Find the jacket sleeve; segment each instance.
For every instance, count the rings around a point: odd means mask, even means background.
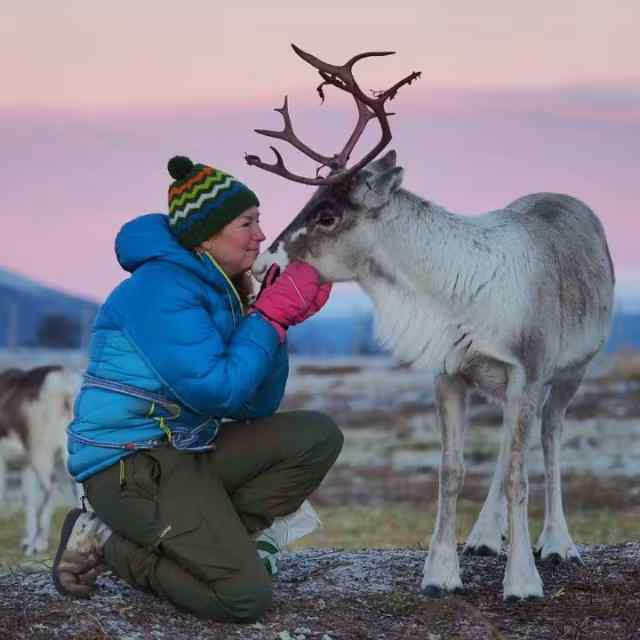
[[[251,400],[273,370],[275,358],[280,345],[275,329],[257,313],[243,318],[226,342],[215,324],[211,300],[206,294],[202,284],[183,269],[158,266],[153,278],[130,278],[111,308],[113,312],[121,316],[120,323],[124,331],[139,350],[141,355],[183,404],[200,414],[221,417],[231,417],[246,411],[246,403]],[[162,282],[170,282],[170,286],[163,287]]]
[[[240,420],[245,419],[265,417],[273,415],[277,410],[281,402],[284,393],[289,370],[289,363],[286,342],[279,347],[274,360],[274,366],[270,374],[267,375],[263,383],[257,390],[253,398],[246,401],[239,412],[230,417]]]

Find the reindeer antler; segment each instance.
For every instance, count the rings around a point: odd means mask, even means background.
[[[316,172],[316,178],[303,177],[292,173],[286,168],[283,158],[275,147],[270,147],[276,156],[276,162],[272,164],[262,162],[258,156],[246,154],[245,158],[248,164],[282,176],[293,181],[314,185],[331,184],[357,172],[382,151],[392,138],[388,118],[392,114],[385,111],[385,102],[394,98],[399,88],[405,84],[410,84],[422,74],[415,71],[385,91],[374,92],[374,97],[367,96],[357,84],[352,71],[354,64],[363,58],[390,55],[395,52],[367,52],[356,55],[342,66],[331,65],[322,61],[292,44],[294,51],[304,60],[318,70],[323,81],[316,89],[324,102],[323,86],[328,85],[335,86],[353,96],[358,110],[358,120],[352,133],[342,151],[332,156],[325,156],[316,152],[306,145],[295,135],[288,110],[288,102],[286,97],[282,108],[276,109],[284,118],[284,130],[278,131],[255,129],[257,133],[289,142],[297,149],[320,164]],[[355,165],[347,169],[347,165],[350,155],[369,121],[377,117],[382,133],[379,143]],[[319,171],[324,167],[329,167],[330,173],[325,177],[319,176]]]

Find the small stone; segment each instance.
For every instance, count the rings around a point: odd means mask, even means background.
[[[307,635],[312,633],[311,629],[306,627],[299,627],[294,630],[294,634],[301,635],[299,634],[306,635]]]

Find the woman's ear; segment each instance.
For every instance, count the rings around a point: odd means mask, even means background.
[[[196,246],[196,250],[201,252],[205,251],[211,253],[214,245],[213,236],[207,239],[201,243],[197,248]]]

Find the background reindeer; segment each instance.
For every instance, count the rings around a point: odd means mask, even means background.
[[[10,369],[0,372],[0,504],[3,500],[6,484],[6,461],[18,461],[23,465],[22,482],[26,515],[26,526],[22,544],[25,555],[33,555],[47,550],[56,488],[63,479],[72,482],[66,471],[66,428],[72,418],[73,405],[80,381],[78,375],[59,366],[45,366],[28,370]]]
[[[365,96],[351,73],[355,62],[367,56],[388,55],[384,52],[363,53],[341,66],[329,65],[293,46],[296,53],[321,72],[322,87],[329,83],[354,96],[360,118],[344,149],[334,156],[323,156],[305,146],[294,134],[286,102],[280,110],[286,126],[282,132],[257,131],[286,141],[331,171],[326,177],[309,178],[290,173],[276,149],[276,164],[263,163],[257,156],[247,156],[248,163],[296,181],[320,186],[305,207],[255,264],[254,273],[259,280],[273,261],[284,267],[289,261],[304,260],[314,265],[328,282],[357,281],[374,301],[378,335],[398,358],[435,371],[436,400],[442,437],[438,514],[421,585],[426,594],[437,595],[462,588],[456,545],[456,501],[464,478],[463,441],[467,393],[472,386],[503,405],[504,436],[496,469],[486,502],[465,546],[468,553],[500,553],[504,534],[511,540],[504,582],[504,598],[542,597],[542,583],[534,562],[527,521],[528,485],[525,456],[528,437],[537,422],[541,422],[546,480],[545,522],[536,547],[542,559],[581,560],[568,530],[563,510],[560,471],[560,445],[565,412],[591,360],[607,339],[612,311],[614,274],[604,232],[599,220],[585,204],[567,195],[547,193],[528,194],[500,210],[473,217],[456,215],[401,188],[403,169],[397,166],[394,151],[369,164],[391,139],[385,104],[399,88],[419,76],[415,73],[373,97]],[[352,168],[346,169],[349,156],[369,120],[376,117],[383,131],[379,144]]]

